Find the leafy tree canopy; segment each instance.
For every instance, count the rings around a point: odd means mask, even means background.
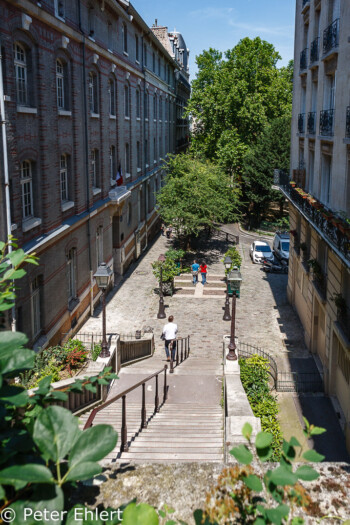
[[[166,166],[166,183],[157,196],[157,203],[159,207],[159,213],[163,220],[174,227],[179,235],[186,237],[197,235],[204,228],[211,228],[215,223],[238,220],[240,214],[238,201],[239,191],[232,183],[230,177],[218,166],[209,161],[205,161],[186,155],[171,156]]]

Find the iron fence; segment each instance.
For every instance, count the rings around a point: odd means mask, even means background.
[[[325,136],[333,136],[334,132],[334,109],[330,109],[326,110],[322,110],[320,113],[320,135]]]
[[[277,379],[276,390],[280,392],[284,392],[315,393],[324,392],[324,387],[322,378],[318,372],[278,372]]]
[[[305,131],[305,113],[302,113],[298,115],[298,129],[299,133],[304,133]]]
[[[151,356],[153,349],[153,338],[147,338],[149,339],[132,340],[120,340],[121,363],[122,365],[140,359]]]
[[[323,35],[323,53],[325,54],[335,48],[339,45],[339,19],[336,19],[324,30]]]
[[[307,69],[307,58],[308,50],[306,47],[305,49],[301,51],[300,56],[300,70],[304,70]]]
[[[307,130],[309,134],[315,134],[316,130],[316,112],[310,112],[308,113],[307,126]]]
[[[316,37],[311,44],[310,49],[310,64],[313,64],[318,61],[319,57],[319,37]]]
[[[214,232],[219,238],[223,238],[228,242],[238,245],[239,243],[239,236],[222,230],[215,229]]]

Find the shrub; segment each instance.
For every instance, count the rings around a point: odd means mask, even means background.
[[[257,355],[254,355],[250,358],[240,360],[240,368],[242,384],[245,390],[255,417],[260,417],[262,430],[269,432],[273,435],[272,447],[273,451],[272,460],[277,461],[280,457],[283,438],[279,422],[277,418],[279,410],[276,397],[271,394],[269,386],[269,376],[268,372],[269,368],[268,360]]]
[[[96,344],[94,344],[91,354],[92,356],[92,360],[95,361],[96,361],[100,354],[102,349],[102,347],[100,343]]]
[[[231,268],[229,270],[225,270],[226,274],[230,272],[234,266],[240,267],[242,263],[242,258],[237,249],[235,246],[233,246],[229,248],[225,254],[225,257],[228,256],[231,258],[232,262]],[[224,260],[223,258],[222,263]]]
[[[173,259],[167,257],[163,264],[156,260],[153,264],[152,262],[153,274],[159,283],[160,279],[160,271],[161,265],[163,269],[162,274],[162,278],[163,282],[172,282],[178,274],[178,269]]]
[[[72,376],[72,369],[75,368],[86,360],[88,353],[88,351],[84,348],[85,349],[80,349],[77,347],[72,349],[67,352],[67,354],[65,364],[66,364],[66,368],[71,376]]]
[[[177,249],[171,248],[165,254],[166,258],[168,258],[174,261],[178,261],[181,259],[183,259],[186,253],[185,251],[181,249]]]

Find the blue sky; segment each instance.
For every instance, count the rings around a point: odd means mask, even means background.
[[[190,71],[192,80],[196,71],[195,56],[210,47],[223,51],[234,47],[240,39],[247,36],[251,38],[258,36],[274,45],[282,57],[280,65],[287,65],[288,61],[293,58],[294,23],[295,11],[295,0],[216,0],[174,0],[132,0],[132,4],[141,15],[147,24],[151,27],[156,17],[159,25],[166,25],[171,30],[175,29],[182,33],[190,52]]]

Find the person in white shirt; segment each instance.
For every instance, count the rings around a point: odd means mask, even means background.
[[[167,361],[170,361],[169,345],[172,341],[173,342],[172,347],[172,360],[174,361],[175,357],[176,347],[176,336],[178,329],[177,324],[173,322],[174,318],[172,315],[168,317],[168,322],[163,328],[162,335],[165,341],[165,350],[167,358]]]

